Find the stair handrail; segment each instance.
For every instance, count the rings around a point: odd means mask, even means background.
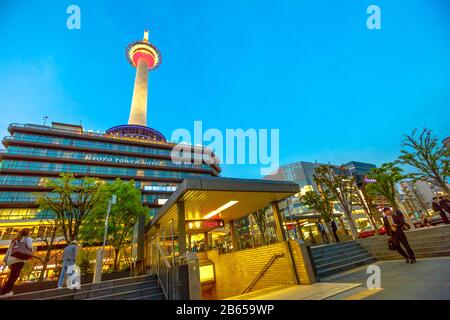
[[[169,298],[169,272],[172,267],[170,263],[166,257],[165,256],[164,252],[161,248],[158,242],[156,242],[156,247],[159,253],[160,258],[161,257],[165,267],[163,271],[164,272],[165,272],[164,278],[165,276],[166,283],[163,282],[161,278],[162,273],[160,269],[160,265],[158,262],[158,267],[154,269],[156,269],[156,273],[158,278],[158,282],[161,288],[166,299],[167,301]]]
[[[160,255],[161,256],[163,261],[166,266],[166,267],[170,269],[172,267],[170,263],[166,257],[165,258],[165,254],[161,248],[158,242],[157,241],[156,246],[159,251]]]
[[[243,291],[242,294],[245,294],[249,292],[264,275],[274,262],[279,258],[284,257],[284,253],[276,253],[278,254],[274,254],[264,266],[258,274]]]

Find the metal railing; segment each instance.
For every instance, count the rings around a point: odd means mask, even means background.
[[[151,144],[156,144],[173,146],[177,144],[173,143],[161,141],[154,140],[148,141],[142,139],[138,139],[130,137],[125,137],[123,136],[117,137],[113,135],[108,135],[103,132],[99,133],[89,130],[85,131],[85,130],[80,131],[74,130],[68,130],[64,129],[40,125],[28,124],[13,123],[8,127],[27,128],[44,131],[57,132],[72,134],[75,134],[83,136],[88,136],[99,137],[104,138],[104,137],[116,139],[125,140],[144,142]]]
[[[156,245],[158,257],[157,261],[157,266],[155,269],[156,275],[157,273],[158,279],[159,285],[160,285],[167,300],[169,300],[171,296],[170,284],[171,272],[172,267],[170,263],[166,257],[158,242],[156,242]]]
[[[242,294],[245,294],[252,290],[253,288],[257,283],[264,275],[274,262],[279,258],[284,257],[284,253],[277,253],[279,254],[274,254],[270,259],[264,266],[260,272],[258,274],[247,287],[243,290]]]

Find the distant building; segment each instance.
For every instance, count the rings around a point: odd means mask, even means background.
[[[448,138],[444,139],[443,144],[445,145],[448,150],[450,150],[450,137],[446,137]]]
[[[367,175],[373,169],[377,166],[373,164],[354,161],[351,161],[345,164],[345,165],[350,172],[353,177],[355,177],[355,181],[360,188],[361,186],[371,182]]]
[[[290,181],[298,184],[302,194],[308,191],[312,191],[319,192],[319,189],[314,180],[315,169],[323,164],[301,161],[281,166],[278,171],[271,175],[266,176],[262,179],[282,181]],[[292,217],[301,221],[316,222],[321,216],[310,210],[299,201],[297,197],[291,197],[284,207],[280,206],[281,211],[286,215],[289,220]],[[367,177],[368,173],[372,168],[376,168],[376,165],[368,163],[354,161],[350,161],[344,165],[347,170],[348,177],[354,177],[358,188],[363,188],[366,184],[370,182]],[[353,211],[353,216],[357,228],[361,229],[368,225],[368,219],[363,209],[358,206],[354,206]],[[339,205],[335,202],[334,211],[337,217],[342,217],[342,211]],[[345,224],[345,218],[340,221]]]
[[[420,210],[427,211],[431,211],[431,207],[432,199],[439,196],[446,195],[442,188],[430,182],[424,181],[418,181],[414,182],[410,181],[405,181],[400,184],[400,188],[402,192],[403,197],[402,198],[404,204],[413,212],[417,212]]]

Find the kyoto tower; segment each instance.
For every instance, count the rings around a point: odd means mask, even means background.
[[[143,40],[134,42],[128,45],[126,52],[126,58],[131,65],[136,68],[136,73],[131,106],[128,124],[114,127],[106,131],[107,134],[140,138],[162,141],[167,141],[161,133],[154,129],[147,127],[147,109],[148,87],[148,72],[155,69],[161,64],[161,55],[158,49],[148,41],[148,37],[149,33],[146,29]]]

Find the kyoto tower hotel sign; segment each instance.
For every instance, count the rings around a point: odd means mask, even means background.
[[[166,139],[161,133],[154,129],[147,127],[147,108],[148,86],[148,72],[155,69],[161,64],[161,55],[158,49],[148,41],[148,36],[149,32],[146,30],[142,41],[137,41],[129,44],[126,50],[126,55],[127,59],[132,66],[136,68],[136,74],[130,113],[128,123],[128,125],[122,125],[111,128],[105,133],[115,135],[144,138],[159,141],[166,141]]]

